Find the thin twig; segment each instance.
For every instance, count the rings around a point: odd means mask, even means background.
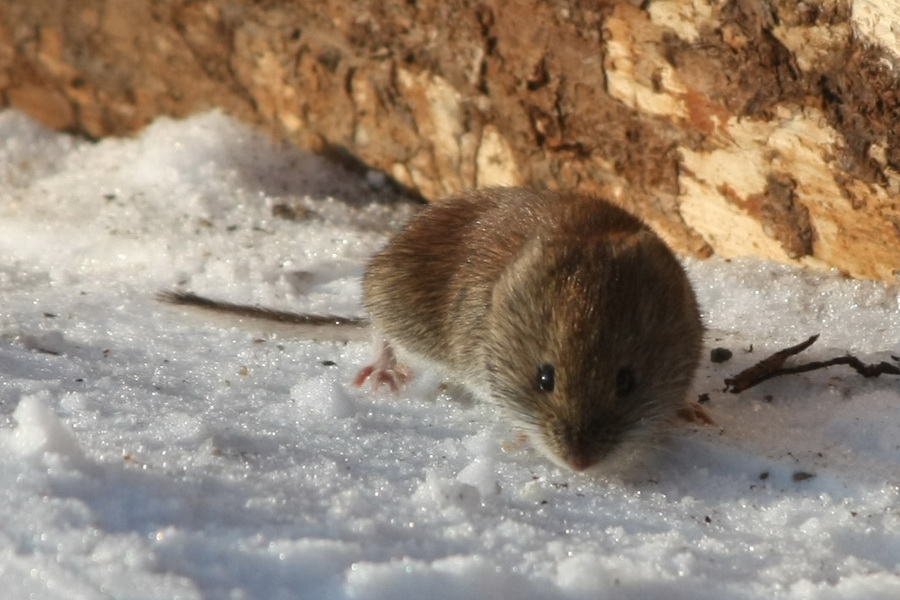
[[[883,374],[900,375],[900,367],[883,361],[877,364],[866,364],[857,358],[851,355],[789,367],[783,367],[784,362],[790,357],[796,355],[810,346],[818,339],[818,335],[814,335],[801,343],[777,352],[731,378],[725,379],[726,391],[738,393],[769,379],[780,376],[801,373],[825,368],[836,365],[848,365],[866,378],[877,377]]]

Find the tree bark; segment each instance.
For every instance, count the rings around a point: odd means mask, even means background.
[[[347,0],[279,2],[272,0],[0,0],[0,103],[21,108],[52,127],[96,137],[134,133],[159,114],[182,116],[216,106],[305,148],[354,156],[431,200],[473,186],[517,184],[580,189],[605,195],[640,214],[680,251],[733,257],[753,255],[822,268],[835,267],[852,276],[897,281],[900,265],[900,5],[894,0],[661,0],[634,1],[448,0]]]

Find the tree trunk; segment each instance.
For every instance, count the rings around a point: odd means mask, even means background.
[[[730,257],[753,255],[818,267],[835,267],[853,276],[896,280],[900,268],[900,4],[895,0],[655,0],[644,1],[346,0],[278,2],[270,0],[0,0],[0,98],[51,126],[96,137],[135,132],[159,114],[184,115],[216,106],[306,148],[350,154],[431,199],[477,185],[516,184],[579,189],[602,194],[639,213],[681,251]]]

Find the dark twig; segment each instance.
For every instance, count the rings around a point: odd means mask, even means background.
[[[900,367],[883,361],[877,364],[866,364],[854,356],[849,355],[824,361],[818,361],[791,367],[783,367],[784,362],[790,357],[796,355],[810,346],[819,338],[815,335],[800,344],[781,350],[730,378],[725,379],[726,391],[738,393],[769,379],[780,376],[801,373],[825,368],[836,365],[847,365],[855,369],[858,373],[867,378],[877,377],[883,374],[900,375]]]
[[[818,339],[818,335],[814,335],[802,343],[782,350],[762,360],[731,378],[725,379],[726,390],[736,394],[765,380],[778,375],[778,371],[788,358],[801,352],[810,346]]]

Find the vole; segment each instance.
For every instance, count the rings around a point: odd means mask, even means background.
[[[516,188],[490,188],[466,192],[434,203],[423,209],[370,260],[363,279],[364,303],[383,348],[376,363],[361,370],[354,383],[360,385],[369,378],[396,388],[408,378],[404,363],[431,365],[478,397],[499,406],[555,464],[577,471],[585,470],[618,456],[629,455],[654,445],[658,436],[680,415],[707,422],[707,416],[686,397],[700,359],[703,329],[695,295],[680,263],[666,244],[639,219],[602,198],[584,194]],[[210,308],[265,318],[338,321],[338,317],[311,317],[211,301],[190,294],[168,293],[162,299],[179,304],[211,303]],[[346,326],[360,326],[358,320],[347,320]]]

